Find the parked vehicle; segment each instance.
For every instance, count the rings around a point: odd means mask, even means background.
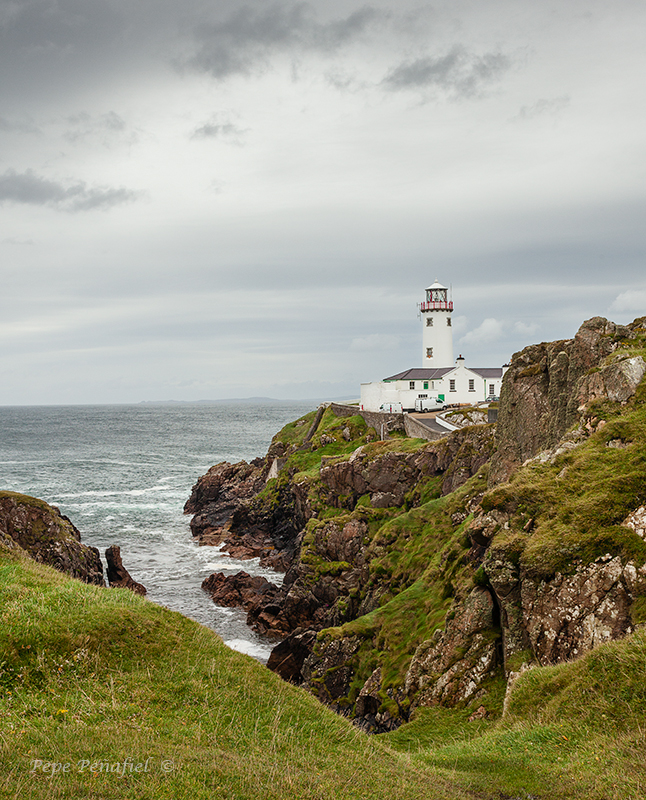
[[[391,403],[383,403],[380,407],[380,411],[390,413],[403,413],[403,408],[401,402],[395,402]]]
[[[444,402],[439,399],[439,398],[431,396],[432,397],[418,397],[415,401],[415,411],[420,412],[424,412],[440,410],[444,410],[445,406]]]

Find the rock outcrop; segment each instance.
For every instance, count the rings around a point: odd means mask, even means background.
[[[443,475],[442,493],[447,494],[456,489],[477,472],[490,458],[494,450],[493,425],[469,426],[428,444],[416,452],[388,452],[382,455],[361,446],[347,459],[322,464],[320,474],[321,483],[327,488],[326,499],[331,506],[353,509],[360,496],[370,495],[372,507],[392,507],[401,506],[405,497],[424,478]]]
[[[576,658],[602,643],[628,635],[646,618],[645,412],[646,320],[622,327],[598,317],[583,324],[573,339],[534,345],[515,355],[504,380],[497,424],[471,424],[432,442],[410,439],[375,442],[363,419],[351,416],[336,420],[333,406],[290,425],[273,441],[268,457],[249,464],[218,465],[199,481],[186,509],[196,514],[191,527],[202,541],[223,542],[230,553],[257,556],[286,570],[281,587],[247,576],[212,575],[204,584],[218,603],[245,607],[249,624],[258,632],[282,638],[268,664],[288,681],[299,684],[368,733],[393,730],[421,706],[469,707],[470,719],[482,719],[491,712],[487,692],[504,676],[510,680],[528,665],[549,665]],[[463,412],[467,423],[483,413]]]
[[[419,645],[410,664],[405,683],[406,694],[412,697],[412,707],[434,705],[452,706],[472,700],[477,694],[486,679],[493,677],[498,666],[497,641],[495,634],[497,610],[490,592],[481,587],[475,587],[464,602],[456,603],[456,607],[449,613],[444,631],[438,630],[433,639]]]
[[[39,499],[17,493],[4,491],[0,493],[0,542],[9,547],[19,547],[35,560],[53,567],[89,584],[104,585],[103,571],[99,551],[95,548],[82,544],[80,533],[68,518],[60,513],[59,509]]]
[[[296,487],[286,483],[274,494],[258,499],[259,494],[265,487],[272,469],[276,472],[279,458],[268,457],[256,459],[249,464],[243,461],[233,465],[225,462],[216,465],[197,481],[185,506],[185,513],[193,514],[190,525],[193,534],[202,545],[223,545],[223,550],[233,557],[241,559],[260,558],[262,564],[283,571],[287,569],[294,555],[296,538],[306,519]]]
[[[147,594],[146,587],[142,584],[135,581],[123,565],[119,546],[113,545],[106,549],[105,554],[107,565],[107,576],[109,586],[113,588],[127,588],[135,593],[143,596]]]
[[[642,589],[642,575],[631,561],[625,567],[619,557],[602,556],[594,562],[578,566],[572,574],[566,575],[559,573],[549,580],[538,581],[527,575],[512,556],[506,559],[496,551],[485,562],[485,568],[501,609],[501,621],[503,633],[504,660],[507,673],[513,656],[518,653],[531,653],[531,658],[543,666],[577,658],[602,643],[623,637],[634,629],[631,613],[632,598]]]
[[[492,485],[505,480],[524,462],[541,451],[553,448],[567,430],[578,421],[585,405],[596,398],[607,398],[613,402],[624,403],[633,395],[646,370],[644,357],[625,354],[622,346],[630,343],[644,326],[643,318],[627,326],[620,326],[601,317],[595,317],[583,323],[573,339],[532,345],[515,354],[503,380],[496,430],[496,452],[492,459],[490,481]],[[605,363],[610,356],[617,357],[610,363]]]

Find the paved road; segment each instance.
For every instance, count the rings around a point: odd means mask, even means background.
[[[449,429],[439,424],[435,419],[435,413],[417,413],[415,414],[408,414],[413,418],[433,431],[445,435],[450,433]]]

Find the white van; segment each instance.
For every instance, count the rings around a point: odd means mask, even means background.
[[[403,411],[402,402],[393,402],[391,403],[382,403],[380,407],[380,411],[388,413],[402,413]]]
[[[432,397],[418,397],[415,401],[415,412],[424,412],[442,410],[445,408],[445,403],[438,398],[430,396]]]

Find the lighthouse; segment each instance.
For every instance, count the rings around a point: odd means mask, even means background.
[[[423,329],[423,357],[422,364],[423,368],[453,367],[452,317],[453,303],[448,298],[448,288],[436,281],[426,289],[426,299],[419,306]]]
[[[463,357],[453,360],[452,322],[453,302],[449,298],[449,290],[437,280],[425,290],[425,300],[417,305],[422,323],[423,352],[422,367],[412,367],[388,376],[381,381],[361,383],[360,411],[395,413],[399,411],[411,412],[432,410],[440,406],[471,405],[496,398],[500,393],[505,367],[467,368]],[[408,435],[419,436],[419,428],[416,433]]]

